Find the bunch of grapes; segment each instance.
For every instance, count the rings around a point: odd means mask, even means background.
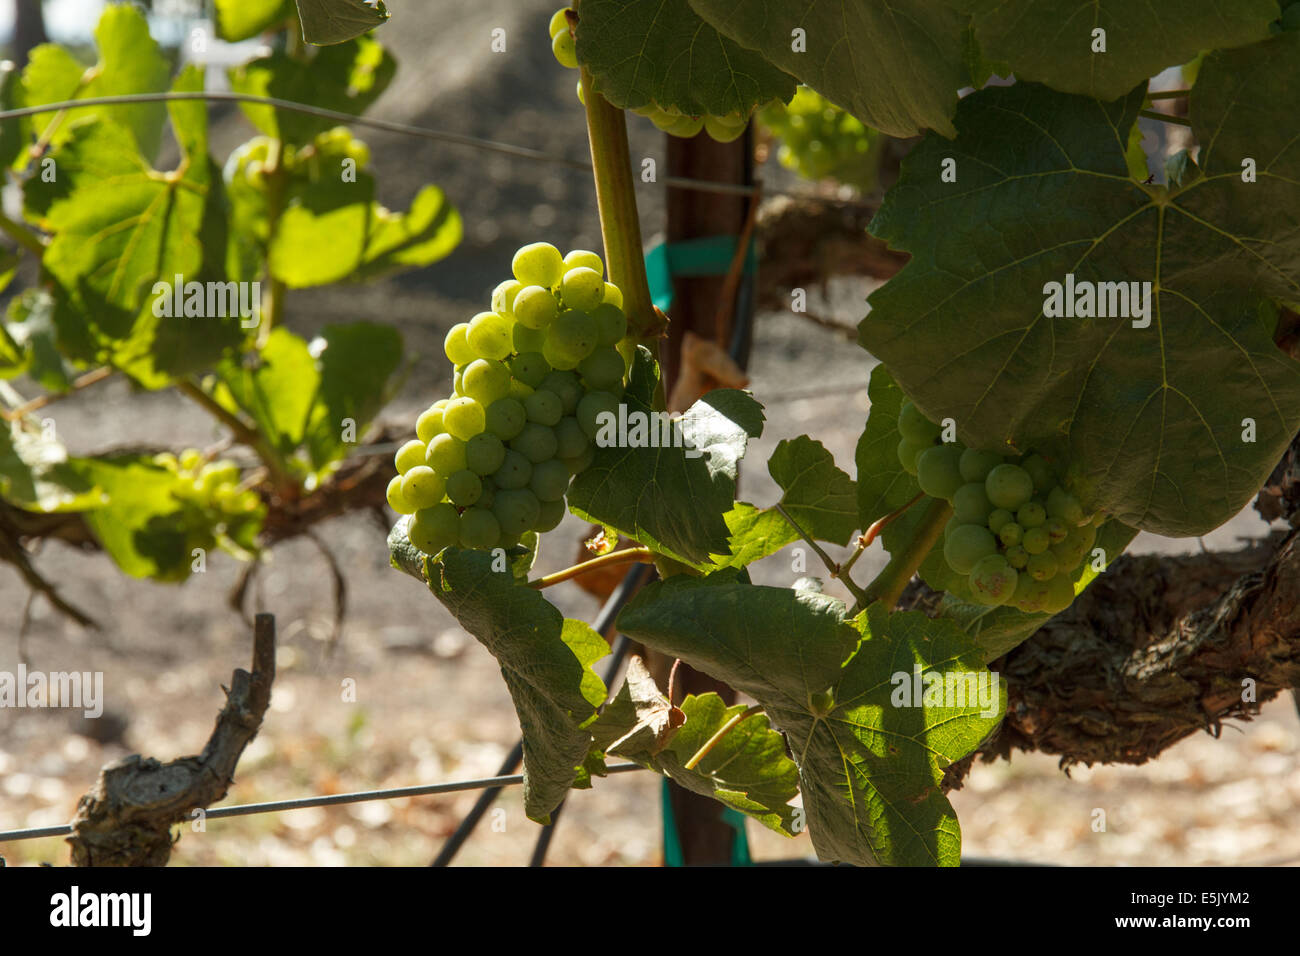
[[[235,518],[247,516],[261,508],[261,499],[253,490],[240,490],[240,467],[231,461],[217,461],[205,464],[203,454],[198,449],[187,449],[178,456],[170,453],[163,453],[153,456],[153,462],[169,471],[179,479],[174,489],[176,496],[201,508]]]
[[[428,555],[453,545],[471,549],[511,548],[528,531],[544,532],[560,524],[571,479],[591,465],[602,412],[618,413],[627,366],[616,346],[628,332],[619,288],[603,278],[603,263],[593,251],[575,250],[564,256],[550,243],[532,243],[517,250],[512,263],[513,278],[498,285],[492,295],[492,308],[452,327],[445,339],[445,353],[455,367],[453,396],[434,403],[417,418],[417,437],[399,448],[395,461],[398,473],[386,490],[389,504],[397,513],[414,515],[408,526],[409,542]]]
[[[1074,597],[1072,574],[1090,554],[1102,516],[1086,516],[1078,500],[1061,485],[1060,478],[1044,456],[1031,452],[1016,458],[938,440],[941,430],[908,401],[903,404],[898,422],[901,439],[897,450],[900,461],[928,496],[948,500],[955,511],[945,530],[943,557],[954,573],[967,576],[971,593],[978,602],[992,606],[1009,604],[1024,611],[1057,613],[1069,606]]]
[[[788,106],[777,101],[764,107],[761,113],[761,120],[782,142],[777,155],[781,164],[810,180],[830,178],[870,193],[876,186],[879,163],[884,137],[809,88],[801,86]]]
[[[743,134],[749,122],[749,115],[735,111],[724,116],[703,115],[699,116],[688,115],[673,107],[660,108],[656,103],[633,111],[647,118],[660,130],[671,135],[683,138],[693,137],[703,130],[716,141],[724,143],[733,141]],[[549,26],[553,55],[563,67],[577,69],[576,44],[570,24],[569,8],[561,8],[552,17]],[[577,85],[577,97],[585,106],[585,98],[580,79]]]

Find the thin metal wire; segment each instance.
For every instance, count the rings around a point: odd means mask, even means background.
[[[217,819],[315,807],[332,806],[379,800],[395,799],[519,785],[523,783],[523,774],[517,774],[437,784],[319,796],[280,801],[215,808],[205,811],[204,819]],[[67,835],[73,831],[70,824],[50,827],[7,831],[0,831],[0,842],[13,842],[44,837]],[[640,764],[626,763],[606,767],[610,775],[645,769]]]

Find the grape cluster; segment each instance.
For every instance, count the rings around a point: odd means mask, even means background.
[[[865,192],[871,192],[876,186],[879,161],[884,137],[809,88],[801,86],[788,106],[777,101],[764,107],[760,115],[763,122],[782,142],[777,154],[781,164],[810,180],[831,178]]]
[[[205,464],[202,453],[195,449],[187,449],[178,456],[170,453],[163,453],[153,456],[153,462],[174,474],[178,479],[173,491],[176,496],[199,507],[233,517],[243,517],[257,510],[262,502],[253,490],[241,490],[239,486],[241,473],[238,465],[229,461],[217,461]]]
[[[364,169],[370,162],[370,149],[364,142],[354,138],[346,127],[338,126],[320,133],[308,144],[298,147],[286,143],[282,148],[279,164],[290,173],[315,183],[324,176],[337,174],[339,159],[350,158],[355,162],[357,169]],[[223,174],[227,185],[239,190],[250,190],[260,193],[267,189],[266,168],[270,158],[271,138],[257,135],[231,153]]]
[[[660,130],[671,135],[683,138],[693,137],[703,130],[716,141],[724,143],[733,141],[743,134],[749,123],[749,115],[736,111],[724,116],[695,116],[683,113],[675,107],[660,108],[655,103],[632,111],[649,119]],[[553,55],[563,67],[577,69],[576,44],[570,25],[569,8],[561,8],[552,17],[549,26]],[[585,106],[585,98],[580,79],[577,85],[577,97]]]
[[[966,576],[974,599],[989,606],[1008,604],[1025,611],[1057,613],[1067,608],[1074,598],[1072,575],[1090,553],[1103,516],[1086,516],[1078,500],[1060,485],[1060,478],[1044,456],[1031,452],[1013,459],[1001,454],[938,441],[941,430],[908,401],[900,408],[898,457],[906,471],[916,476],[924,494],[951,502],[954,513],[945,530],[943,556],[951,571]]]
[[[616,413],[624,390],[625,360],[616,347],[628,331],[619,288],[603,278],[603,263],[595,253],[578,249],[564,256],[550,243],[532,243],[517,250],[512,263],[513,278],[496,286],[491,309],[451,328],[443,348],[455,368],[453,395],[430,406],[416,421],[417,437],[399,448],[395,460],[398,475],[388,484],[387,501],[397,513],[414,515],[407,529],[411,544],[431,555],[452,544],[471,549],[512,548],[527,531],[545,532],[558,525],[565,511],[565,497],[572,478],[591,465],[601,412]]]

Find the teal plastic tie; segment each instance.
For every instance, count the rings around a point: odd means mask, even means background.
[[[670,243],[660,242],[645,252],[645,262],[651,297],[654,305],[666,313],[670,312],[673,301],[673,277],[723,276],[729,271],[738,236],[720,235]],[[756,247],[751,237],[744,267],[744,272],[751,273],[757,271],[757,256]]]
[[[685,867],[684,855],[676,825],[669,790],[669,782],[666,778],[662,781],[661,790],[662,814],[664,826],[664,862],[667,867]],[[745,815],[731,808],[724,808],[721,819],[737,831],[732,843],[730,866],[754,866],[750,853],[745,828]]]

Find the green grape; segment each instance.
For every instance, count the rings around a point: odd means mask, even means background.
[[[1054,544],[1061,542],[1068,536],[1070,529],[1064,522],[1057,518],[1052,518],[1046,521],[1046,526],[1051,542]]]
[[[717,117],[707,114],[704,118],[704,130],[715,142],[724,143],[731,142],[740,137],[745,131],[747,124],[743,122],[739,125],[730,124]]]
[[[1052,488],[1047,498],[1047,513],[1052,516],[1072,526],[1076,526],[1086,523],[1082,508],[1078,500],[1059,486]]]
[[[1038,581],[1026,573],[1019,575],[1016,588],[1009,603],[1024,611],[1031,613],[1036,613],[1043,610],[1049,594],[1049,583]]]
[[[1025,530],[1021,525],[1013,521],[1002,524],[998,531],[997,535],[1002,544],[1007,547],[1018,545],[1022,542],[1024,536]]]
[[[562,418],[555,428],[557,440],[557,457],[563,459],[575,457],[582,454],[589,446],[590,441],[575,417],[567,416]]]
[[[964,481],[983,483],[992,469],[1002,463],[1002,457],[994,452],[980,450],[968,447],[962,454],[959,463],[959,470]]]
[[[559,250],[549,243],[537,242],[522,246],[515,254],[512,261],[512,271],[515,278],[525,285],[537,285],[547,289],[553,289],[559,284],[563,274],[563,260]]]
[[[1028,472],[1016,465],[1005,463],[996,466],[990,471],[985,480],[986,493],[994,506],[1016,511],[1033,496],[1033,482]]]
[[[1029,454],[1021,461],[1020,466],[1030,474],[1033,482],[1035,494],[1044,495],[1053,487],[1056,482],[1055,476],[1050,465],[1040,454]]]
[[[446,489],[446,481],[428,465],[419,465],[412,468],[402,477],[401,498],[416,510],[432,507],[441,500]]]
[[[831,178],[869,194],[877,187],[879,168],[888,138],[877,131],[867,127],[854,117],[809,88],[800,86],[789,105],[776,99],[762,108],[761,120],[782,142],[776,154],[783,165],[814,181]]]
[[[480,477],[469,469],[463,469],[449,476],[446,480],[446,492],[449,499],[455,504],[462,507],[467,507],[477,502],[482,492],[482,483]]]
[[[462,390],[463,380],[463,375],[464,369],[468,366],[454,366],[453,389],[453,397],[464,397]]]
[[[536,390],[518,379],[512,378],[509,389],[508,396],[522,403]]]
[[[552,428],[536,423],[529,422],[524,428],[510,443],[510,448],[518,452],[535,465],[554,457],[559,443]]]
[[[392,510],[400,514],[406,515],[413,514],[417,509],[408,502],[402,495],[401,486],[404,476],[398,475],[392,478],[388,484],[386,492],[387,503]]]
[[[581,454],[575,457],[566,458],[562,459],[571,474],[575,476],[581,473],[591,466],[595,457],[595,448],[589,445]]]
[[[512,449],[508,449],[504,454],[502,463],[493,475],[493,479],[498,488],[506,490],[515,490],[527,487],[531,479],[532,464],[527,457]]]
[[[1005,509],[994,509],[989,515],[986,524],[988,528],[996,535],[1000,532],[1001,528],[1008,524],[1012,523],[1015,519],[1014,515]]]
[[[488,407],[485,414],[485,428],[503,441],[509,441],[521,432],[526,422],[526,415],[523,404],[518,400],[510,397],[498,400]]]
[[[549,23],[549,36],[552,38],[562,31],[567,31],[569,28],[567,16],[567,8],[561,8],[552,17]]]
[[[1031,555],[1041,554],[1047,550],[1050,544],[1050,539],[1047,531],[1043,526],[1027,529],[1024,533],[1021,543],[1027,552]]]
[[[1043,506],[1036,501],[1031,500],[1020,507],[1016,514],[1016,519],[1020,525],[1026,529],[1043,525],[1047,519],[1046,512]]]
[[[575,359],[571,355],[560,350],[549,334],[542,347],[542,354],[547,362],[556,370],[569,371],[576,369],[580,359]]]
[[[527,489],[500,490],[496,496],[492,511],[498,520],[502,533],[509,535],[521,535],[537,523],[540,516],[540,503],[534,494]]]
[[[417,439],[413,439],[403,444],[395,455],[395,466],[399,475],[403,475],[415,466],[425,464],[426,450],[426,444]]]
[[[561,400],[564,415],[573,415],[579,403],[585,392],[577,375],[571,371],[563,370],[555,370],[546,376],[538,387],[556,394]]]
[[[590,315],[596,325],[596,338],[599,346],[615,346],[627,335],[627,320],[620,307],[606,301],[592,309]],[[608,290],[615,287],[606,282],[606,296],[608,296]]]
[[[597,345],[597,325],[588,313],[574,309],[566,309],[555,319],[548,332],[544,354],[548,354],[547,347],[559,355],[573,360],[575,364],[590,355]]]
[[[566,307],[578,310],[589,314],[602,303],[604,294],[604,281],[600,272],[580,265],[565,272],[561,282],[561,296]]]
[[[202,453],[196,449],[188,449],[183,451],[179,459],[179,467],[182,472],[195,472],[201,467],[203,458]]]
[[[917,478],[922,491],[934,498],[951,500],[956,491],[963,484],[958,466],[961,451],[953,445],[931,446],[917,457]]]
[[[492,511],[482,507],[469,507],[460,515],[459,538],[465,548],[480,550],[489,550],[498,546],[501,534],[500,524]]]
[[[517,322],[513,327],[512,337],[513,351],[520,354],[532,353],[541,355],[544,346],[546,335],[544,330],[529,328],[521,323]]]
[[[622,355],[612,346],[599,347],[579,363],[578,371],[589,389],[612,392],[621,392],[623,388],[624,361]]]
[[[959,574],[968,574],[980,559],[996,553],[997,545],[992,533],[982,525],[964,524],[955,529],[946,539],[943,551],[945,559],[950,567]]]
[[[490,432],[483,432],[472,437],[466,444],[465,449],[466,463],[469,470],[481,476],[491,475],[502,465],[507,450],[500,438]]]
[[[557,425],[562,416],[562,403],[560,398],[553,393],[543,389],[539,389],[525,399],[524,404],[526,415],[528,421],[551,427]]]
[[[534,465],[530,481],[528,486],[540,501],[550,501],[562,499],[567,491],[571,476],[566,465],[558,459],[551,459]]]
[[[563,259],[563,267],[566,272],[579,267],[589,268],[602,277],[604,273],[604,265],[598,254],[589,250],[571,250]]]
[[[907,473],[913,476],[917,476],[917,459],[919,455],[929,448],[934,447],[931,442],[917,443],[905,438],[899,442],[897,449],[897,456],[902,466]]]
[[[448,332],[444,341],[444,350],[447,357],[455,367],[465,365],[478,357],[469,344],[467,338],[470,323],[456,323]]]
[[[495,360],[478,359],[466,366],[462,378],[462,393],[484,407],[508,395],[510,390],[511,369],[503,362]]]
[[[604,418],[605,414],[613,415],[616,421],[620,399],[609,392],[595,391],[589,393],[578,403],[576,418],[582,430],[590,439],[595,440],[603,424],[609,420]]]
[[[955,516],[965,523],[985,525],[993,509],[989,501],[982,483],[972,481],[959,487],[954,494],[952,502]]]
[[[552,51],[557,61],[566,68],[575,69],[578,65],[576,54],[576,46],[574,38],[569,31],[565,30],[556,34],[552,40]]]
[[[531,285],[523,288],[514,299],[513,314],[518,323],[535,330],[546,329],[559,314],[559,304],[554,294],[547,289],[537,285]]]
[[[444,426],[448,433],[463,441],[467,441],[475,435],[483,431],[485,427],[485,415],[484,406],[469,396],[451,400],[444,410]]]
[[[970,573],[969,582],[973,594],[980,603],[990,606],[1005,604],[1012,596],[1015,590],[1018,578],[1017,570],[1013,568],[1003,556],[996,554],[983,557],[975,564]]]
[[[1050,549],[1056,556],[1061,567],[1072,571],[1082,563],[1090,553],[1095,543],[1096,530],[1089,527],[1071,529],[1063,541],[1051,545]]]
[[[435,437],[429,444],[425,462],[444,478],[466,468],[466,443],[450,433],[445,433]]]
[[[621,291],[617,286],[612,283],[607,281],[605,284],[605,290],[603,304],[613,306],[621,311],[623,303],[623,296]],[[602,342],[602,344],[615,344],[611,342]]]
[[[1046,581],[1056,576],[1059,569],[1059,561],[1051,551],[1045,551],[1041,553],[1030,554],[1027,562],[1026,571],[1038,581]]]
[[[564,499],[560,498],[552,501],[540,501],[539,506],[539,518],[532,526],[532,530],[542,533],[552,530],[560,524],[566,511]]]
[[[494,290],[491,297],[492,310],[500,315],[509,318],[513,317],[513,306],[518,293],[525,287],[515,279],[502,281]]]
[[[530,352],[520,354],[511,359],[509,363],[510,373],[517,379],[532,388],[537,389],[552,369],[540,353]]]
[[[446,547],[456,545],[459,541],[460,519],[456,507],[446,502],[442,502],[430,508],[417,511],[408,526],[408,538],[412,545],[424,553],[434,555]]]
[[[466,335],[466,340],[475,357],[490,359],[504,360],[511,354],[513,346],[512,324],[510,320],[494,312],[480,312],[471,319]]]
[[[416,429],[418,439],[427,444],[435,436],[445,430],[443,423],[443,412],[448,400],[439,400],[423,412],[417,420]]]
[[[481,482],[482,488],[479,498],[475,503],[474,507],[486,509],[490,509],[494,502],[496,487],[495,482],[490,478],[483,478]]]
[[[1018,569],[1022,569],[1026,567],[1030,556],[1021,545],[1014,545],[1006,548],[1004,555],[1009,564],[1014,568]]]
[[[916,442],[932,443],[941,436],[941,427],[929,421],[911,401],[904,401],[899,414],[898,427],[900,435],[904,438]]]

